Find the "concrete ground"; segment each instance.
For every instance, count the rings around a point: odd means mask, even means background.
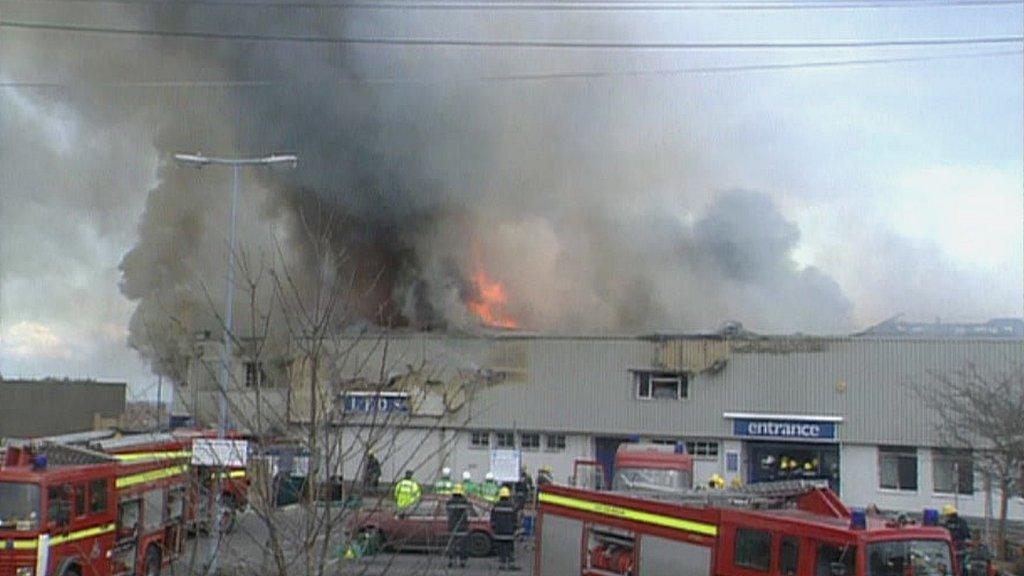
[[[517,547],[516,558],[521,570],[517,572],[499,571],[497,557],[470,558],[466,568],[447,569],[447,560],[441,553],[411,552],[385,552],[369,557],[345,559],[342,555],[346,538],[344,534],[337,534],[331,538],[323,574],[327,576],[382,576],[388,574],[434,576],[444,575],[463,576],[503,575],[526,576],[532,575],[533,553],[533,542],[521,542]],[[266,546],[267,533],[263,523],[250,512],[239,516],[235,529],[222,538],[217,554],[219,573],[225,576],[270,574],[273,565]],[[211,543],[208,534],[186,540],[184,553],[167,572],[175,576],[187,576],[204,573],[202,569],[208,557]],[[279,524],[294,537],[301,532],[301,509],[284,510]],[[289,574],[299,575],[304,572],[304,564],[299,560],[289,570]]]

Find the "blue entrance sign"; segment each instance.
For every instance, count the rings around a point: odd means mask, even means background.
[[[404,413],[409,412],[408,395],[403,393],[348,392],[344,397],[344,412],[349,413]]]
[[[763,438],[785,440],[831,440],[836,438],[836,423],[832,421],[750,419],[743,418],[738,418],[733,420],[733,434],[737,436],[755,438]]]

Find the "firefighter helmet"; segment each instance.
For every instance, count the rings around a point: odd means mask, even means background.
[[[465,495],[465,490],[462,484],[460,483],[456,483],[452,490],[452,494],[461,495]]]
[[[463,481],[469,481],[472,479],[472,475],[470,471],[469,472],[468,470],[463,472],[462,477]]]
[[[499,498],[506,498],[511,496],[511,492],[509,488],[506,486],[504,486],[500,489],[498,494]]]
[[[951,504],[946,504],[942,509],[942,516],[950,516],[958,514],[958,512],[955,506]]]

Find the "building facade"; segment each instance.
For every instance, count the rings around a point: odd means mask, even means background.
[[[1024,367],[1024,341],[1017,337],[945,338],[866,336],[832,338],[737,336],[563,337],[524,335],[472,337],[432,334],[401,334],[384,337],[339,338],[333,349],[344,351],[344,358],[333,359],[337,369],[322,371],[318,395],[331,400],[317,418],[330,421],[337,445],[335,473],[356,477],[368,449],[382,462],[384,479],[396,478],[409,468],[428,483],[446,466],[479,479],[489,469],[492,449],[516,448],[530,472],[549,465],[560,482],[568,479],[577,460],[598,460],[610,471],[617,447],[625,442],[684,443],[696,460],[695,482],[701,483],[717,472],[731,482],[753,483],[788,478],[826,479],[851,505],[910,511],[952,503],[968,516],[981,516],[990,497],[997,508],[998,495],[989,493],[976,464],[975,447],[947,446],[941,423],[922,401],[939,382],[938,376],[972,366],[991,375]],[[300,428],[308,423],[311,403],[308,371],[294,370],[283,403],[289,426]],[[1009,516],[1024,520],[1024,500],[1012,498]]]

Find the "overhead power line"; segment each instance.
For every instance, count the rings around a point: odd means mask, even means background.
[[[108,27],[8,20],[0,23],[0,28],[143,37],[161,37],[261,43],[327,44],[344,45],[375,45],[421,47],[502,48],[533,49],[607,49],[630,50],[775,50],[881,48],[932,47],[937,46],[1000,45],[1022,43],[1024,36],[1014,36],[836,41],[764,41],[742,42],[641,42],[562,40],[485,40],[449,38],[425,38],[279,35]]]
[[[62,82],[0,81],[0,88],[81,89],[112,88],[169,89],[188,88],[210,89],[231,88],[252,88],[321,85],[328,84],[346,85],[395,84],[441,84],[461,82],[525,82],[559,80],[578,80],[629,77],[647,77],[736,73],[885,65],[950,60],[967,60],[1013,56],[1024,56],[1024,51],[1000,51],[965,53],[943,55],[810,61],[789,63],[763,63],[650,70],[611,70],[532,73],[443,78],[437,77],[422,78],[406,77],[355,78],[314,80],[194,80],[83,82],[72,83]]]
[[[448,1],[442,0],[383,0],[379,2],[369,2],[358,0],[346,0],[331,2],[300,0],[293,2],[265,0],[1,0],[10,3],[74,3],[172,7],[193,6],[255,8],[300,10],[305,9],[326,10],[431,10],[454,11],[636,11],[763,11],[861,9],[907,9],[945,7],[969,7],[1022,6],[1021,0],[788,0],[745,1],[741,0],[639,0],[633,1],[611,0],[493,0],[489,1],[473,0]]]

